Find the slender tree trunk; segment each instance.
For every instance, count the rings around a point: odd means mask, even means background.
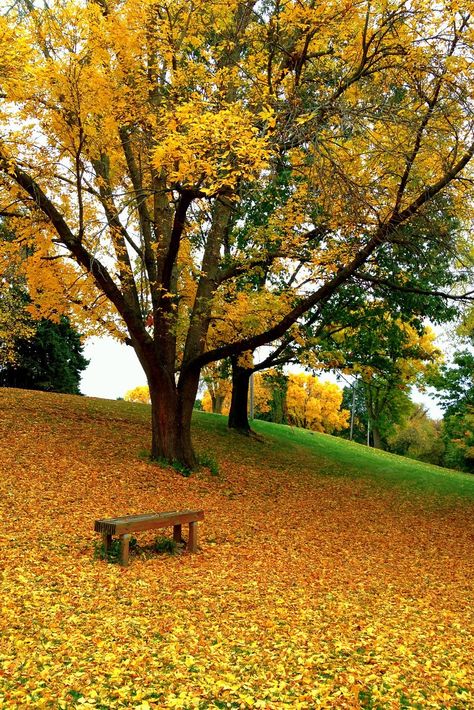
[[[228,426],[248,435],[251,431],[248,416],[248,405],[249,383],[252,370],[238,365],[238,357],[231,357],[232,367],[232,395],[228,421]]]
[[[218,414],[222,414],[222,410],[224,402],[225,397],[219,394],[217,394],[214,399],[213,406],[213,412]]]
[[[216,410],[216,396],[209,392],[211,400],[211,403],[212,413],[217,413]]]

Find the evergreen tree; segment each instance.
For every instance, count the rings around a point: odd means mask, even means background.
[[[428,383],[436,389],[440,406],[444,409],[443,432],[446,449],[444,463],[448,466],[474,472],[474,425],[473,415],[474,409],[474,354],[467,349],[455,353],[450,364],[442,366],[429,378]]]
[[[62,317],[57,324],[46,318],[38,322],[33,337],[29,338],[18,338],[15,343],[15,362],[4,362],[0,367],[0,386],[13,387],[74,394],[80,394],[80,384],[81,372],[87,367],[88,362],[83,355],[83,345],[77,332],[71,325],[67,317]]]

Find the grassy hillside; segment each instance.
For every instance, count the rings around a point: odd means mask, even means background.
[[[474,708],[474,681],[472,676],[474,556],[473,549],[474,477],[388,455],[327,436],[256,422],[260,439],[247,439],[227,431],[222,417],[197,413],[195,420],[195,448],[219,462],[219,476],[204,470],[186,479],[172,469],[149,463],[144,456],[149,440],[148,407],[119,402],[0,389],[0,509],[2,528],[0,647],[0,707],[97,708],[342,708]],[[202,507],[207,518],[200,526],[200,554],[161,555],[151,552],[152,534],[142,533],[128,570],[94,558],[94,519],[102,516]]]
[[[263,438],[263,442],[247,442],[239,436],[231,435],[233,444],[239,451],[239,455],[250,459],[270,455],[275,466],[304,467],[318,475],[341,476],[352,479],[364,479],[380,486],[397,486],[402,494],[421,494],[420,504],[446,497],[445,503],[452,502],[452,498],[466,498],[474,502],[474,476],[417,461],[374,449],[333,436],[287,426],[255,420],[251,427]],[[198,412],[194,415],[197,438],[201,431],[219,437],[215,445],[216,455],[229,438],[226,417]]]

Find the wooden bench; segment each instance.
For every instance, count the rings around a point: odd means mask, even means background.
[[[102,534],[105,556],[110,548],[113,535],[118,535],[120,539],[120,564],[128,567],[129,555],[129,544],[132,532],[136,532],[173,526],[173,539],[177,542],[182,542],[182,524],[189,523],[189,532],[187,549],[194,554],[197,550],[197,524],[204,519],[204,510],[188,510],[159,513],[151,513],[96,520],[94,527],[95,531]]]

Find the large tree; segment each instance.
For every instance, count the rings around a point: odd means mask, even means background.
[[[463,216],[470,211],[468,169],[474,152],[471,100],[474,68],[469,8],[452,3],[410,3],[400,0],[349,2],[265,2],[162,0],[155,3],[109,0],[36,3],[18,0],[0,21],[2,44],[0,130],[1,212],[13,217],[19,241],[36,244],[29,277],[46,301],[58,283],[83,315],[125,338],[134,347],[148,379],[152,406],[152,454],[192,465],[195,459],[190,438],[190,420],[202,366],[247,351],[280,338],[309,310],[324,302],[369,264],[376,270],[378,253],[395,250],[400,227],[426,211],[432,199],[443,191]],[[266,319],[256,319],[252,333],[211,347],[206,339],[212,319],[226,317],[222,308],[239,297],[241,274],[270,269],[275,273],[305,264]],[[269,202],[265,222],[248,225],[248,210],[283,183],[285,196]]]
[[[307,312],[291,330],[258,355],[234,358],[232,364],[233,381],[232,402],[229,414],[229,425],[249,434],[250,428],[247,415],[248,403],[248,384],[251,374],[270,368],[297,363],[311,369],[339,370],[344,366],[349,373],[354,364],[372,364],[380,374],[390,374],[392,359],[403,357],[403,346],[395,353],[394,347],[404,345],[396,322],[408,323],[422,333],[426,318],[438,325],[453,320],[472,298],[469,288],[470,259],[468,244],[465,249],[466,258],[462,260],[449,248],[464,231],[449,205],[439,199],[432,201],[428,220],[424,215],[399,229],[396,246],[378,251],[376,260],[370,261],[328,299]],[[226,326],[244,335],[244,318],[239,321],[231,310],[226,320]],[[286,292],[279,283],[277,292]],[[393,333],[389,338],[387,329]],[[252,307],[257,307],[253,298]]]

